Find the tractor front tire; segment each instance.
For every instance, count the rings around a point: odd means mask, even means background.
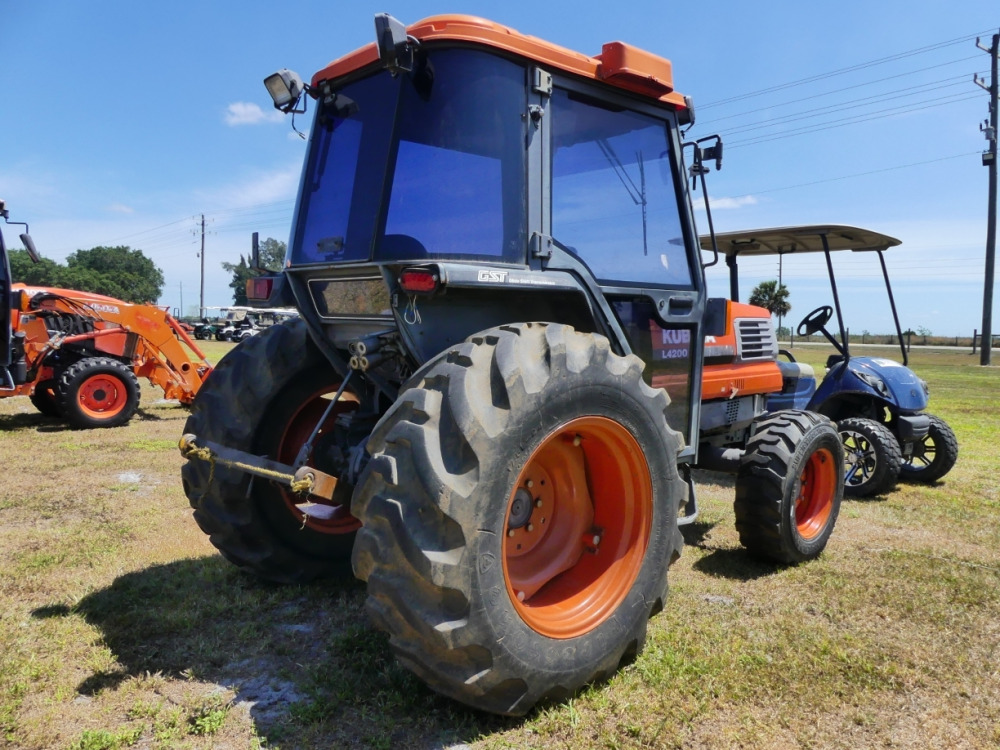
[[[182,483],[198,524],[226,559],[268,581],[295,583],[349,573],[348,563],[359,523],[350,513],[341,485],[335,489],[334,504],[313,502],[292,492],[287,486],[206,461],[190,460],[182,468]],[[309,338],[304,321],[296,320],[275,326],[239,344],[223,358],[199,391],[183,431],[199,438],[291,465],[340,385],[339,378]],[[310,465],[322,471],[335,471],[330,454],[339,451],[332,443],[336,416],[357,407],[357,399],[346,390],[315,443]]]
[[[446,351],[420,370],[377,426],[367,446],[372,456],[355,492],[352,507],[363,523],[353,553],[354,572],[368,584],[367,610],[377,626],[388,632],[396,657],[436,691],[478,709],[504,715],[522,715],[538,703],[566,699],[588,683],[608,677],[644,646],[648,618],[662,609],[667,590],[667,568],[680,553],[683,542],[677,526],[678,507],[686,491],[675,462],[681,439],[666,423],[667,396],[643,383],[641,359],[614,355],[606,338],[554,324],[530,323],[491,328]]]
[[[923,440],[915,444],[911,455],[902,465],[900,477],[908,482],[931,483],[946,475],[956,463],[958,455],[958,441],[953,431],[945,421],[935,415],[929,415],[930,425],[928,433]]]
[[[832,422],[825,417],[809,411],[784,410],[773,413],[758,419],[737,473],[734,509],[741,543],[755,556],[784,564],[797,563],[816,558],[825,547],[836,522],[843,494],[843,450],[840,438]]]
[[[885,425],[870,419],[862,418],[848,418],[838,421],[837,426],[845,452],[845,480],[844,495],[851,497],[865,497],[887,493],[896,485],[902,462],[902,453],[897,439]]]
[[[82,429],[118,427],[127,423],[138,410],[140,391],[139,383],[132,369],[123,363],[107,357],[85,357],[65,368],[56,378],[54,390],[55,406],[59,413],[73,428]]]
[[[61,417],[63,416],[56,401],[56,391],[55,393],[56,381],[53,379],[47,379],[36,384],[33,391],[29,397],[30,401],[40,414],[45,416],[54,417]]]

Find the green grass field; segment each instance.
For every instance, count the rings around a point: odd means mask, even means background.
[[[668,607],[650,621],[647,648],[632,665],[574,699],[515,720],[479,715],[437,696],[393,661],[383,635],[371,629],[363,611],[364,589],[351,578],[288,588],[261,583],[224,561],[194,523],[180,483],[181,458],[176,447],[187,413],[144,384],[141,414],[123,429],[76,432],[36,413],[25,397],[0,400],[0,455],[5,466],[0,514],[0,746],[16,748],[441,748],[465,744],[474,748],[987,748],[1000,746],[1000,461],[998,457],[1000,370],[982,367],[968,351],[913,350],[911,365],[931,386],[931,410],[953,425],[961,450],[956,468],[935,486],[902,485],[884,497],[845,502],[831,542],[820,559],[794,568],[760,563],[743,554],[733,525],[731,477],[702,471],[697,474],[701,516],[686,532],[686,551],[672,569]],[[794,354],[821,370],[829,350],[802,346]],[[231,345],[208,343],[209,358],[217,361]],[[898,355],[898,351],[865,349],[864,354]]]

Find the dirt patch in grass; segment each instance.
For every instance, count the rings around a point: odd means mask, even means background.
[[[977,368],[963,353],[948,352],[912,362],[931,387],[932,409],[952,423],[962,447],[958,465],[944,480],[930,487],[904,485],[880,498],[846,502],[827,552],[814,563],[782,568],[746,557],[732,523],[732,478],[709,472],[697,472],[701,518],[685,531],[686,551],[672,569],[668,608],[650,621],[647,650],[610,680],[562,704],[540,708],[521,721],[479,715],[436,695],[394,661],[384,636],[370,628],[363,609],[364,589],[346,570],[342,578],[306,586],[278,587],[254,580],[222,559],[194,523],[178,477],[182,460],[175,447],[187,413],[145,387],[140,418],[120,429],[76,432],[36,413],[25,398],[0,400],[0,453],[6,470],[0,504],[0,745],[21,748],[233,747],[482,748],[787,748],[924,747],[985,748],[1000,745],[1000,536],[997,522],[1000,377],[994,369]],[[821,371],[827,353],[817,348],[807,358]]]

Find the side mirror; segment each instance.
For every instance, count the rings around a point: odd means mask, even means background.
[[[29,256],[33,263],[38,263],[40,259],[32,239],[27,233],[22,233],[20,236],[21,241]]]

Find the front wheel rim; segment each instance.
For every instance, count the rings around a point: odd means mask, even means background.
[[[937,454],[937,447],[933,437],[929,433],[924,439],[914,445],[913,453],[909,460],[906,462],[909,468],[915,471],[922,471],[930,467],[933,463]]]
[[[846,480],[849,485],[856,486],[862,485],[871,479],[878,467],[878,457],[873,442],[857,431],[846,431],[841,433],[842,442],[845,450]]]
[[[794,507],[794,519],[799,536],[808,541],[814,539],[821,535],[827,524],[833,510],[838,478],[837,473],[837,465],[830,450],[823,448],[814,452],[809,458],[798,480],[799,488]]]
[[[128,401],[128,393],[124,383],[118,378],[113,375],[101,373],[90,376],[82,382],[78,391],[78,402],[81,409],[86,415],[93,418],[104,419],[113,418],[119,414],[126,408]]]
[[[509,497],[503,528],[502,559],[507,590],[518,614],[529,627],[547,637],[565,639],[586,634],[607,620],[630,592],[640,572],[650,542],[653,514],[653,487],[648,465],[639,443],[624,426],[611,419],[596,416],[575,418],[547,435],[527,460]]]

